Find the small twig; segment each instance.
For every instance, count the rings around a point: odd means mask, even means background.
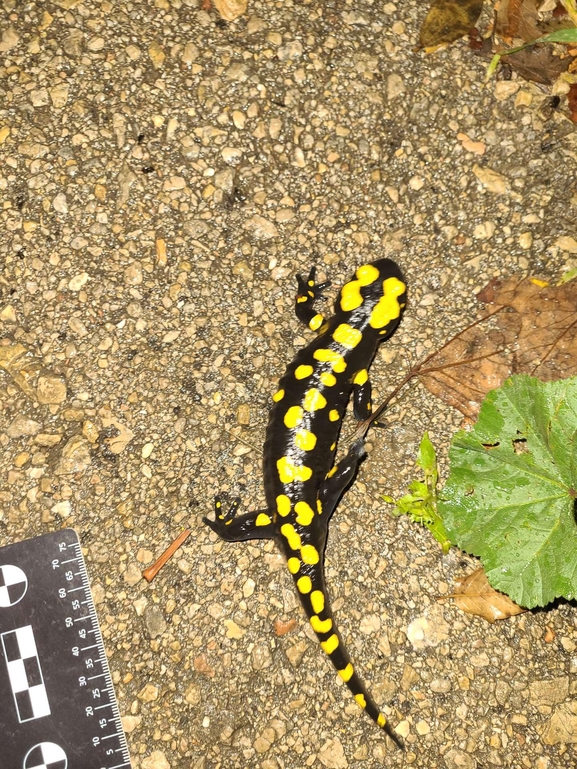
[[[439,354],[451,344],[474,327],[488,320],[494,315],[501,311],[506,305],[501,305],[490,313],[479,318],[467,326],[442,345],[439,349],[435,350],[409,371],[409,372],[372,414],[369,418],[359,423],[358,427],[355,433],[355,439],[364,438],[373,421],[374,423],[385,410],[392,399],[397,395],[400,390],[414,378],[422,374],[437,371],[441,371],[445,368],[457,365],[463,365],[470,362],[466,359],[457,363],[449,363],[441,366],[424,369],[424,366],[432,359]],[[483,356],[479,358],[490,357],[498,352],[502,352],[501,349]]]
[[[450,363],[446,363],[439,366],[435,366],[425,369],[421,367],[424,363],[419,365],[418,375],[424,375],[443,371],[447,369],[470,364],[481,360],[488,359],[496,355],[498,355],[506,351],[506,348],[501,348],[491,352],[471,358],[464,359]]]
[[[531,372],[533,376],[538,367],[543,365],[550,356],[555,348],[569,332],[577,323],[577,320],[570,323],[568,327],[566,327],[549,347],[548,351],[542,359],[537,363],[536,363]]]
[[[142,572],[142,576],[150,583],[160,570],[181,546],[192,533],[192,529],[185,529],[171,544],[153,564]]]

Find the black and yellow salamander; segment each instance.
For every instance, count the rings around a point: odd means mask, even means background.
[[[391,336],[399,323],[405,303],[406,293],[405,281],[399,267],[388,258],[359,266],[354,277],[344,285],[337,299],[334,316],[326,320],[314,310],[314,303],[328,283],[316,284],[314,268],[306,281],[299,276],[295,307],[297,318],[319,333],[310,344],[298,352],[281,379],[273,400],[264,447],[263,469],[267,508],[237,516],[239,498],[225,512],[219,497],[215,503],[215,520],[202,520],[225,541],[273,538],[285,556],[303,607],[323,649],[350,690],[359,706],[399,745],[399,740],[356,673],[333,619],[324,578],[324,554],[329,520],[341,495],[352,480],[365,453],[363,439],[356,440],[344,458],[334,465],[335,450],[344,413],[352,392],[355,418],[365,420],[371,412],[368,370],[380,343]]]

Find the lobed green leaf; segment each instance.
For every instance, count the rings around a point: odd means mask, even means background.
[[[489,393],[482,406],[478,421],[471,432],[460,431],[453,439],[450,452],[450,474],[437,505],[450,539],[462,549],[481,558],[491,586],[509,595],[517,603],[528,608],[545,605],[559,596],[571,599],[577,595],[577,530],[576,513],[577,479],[577,378],[544,383],[529,376],[519,375],[506,380],[502,387]]]

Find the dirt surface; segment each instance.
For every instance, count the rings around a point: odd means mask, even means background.
[[[483,84],[486,63],[463,43],[430,56],[414,50],[425,8],[410,2],[254,2],[236,23],[224,23],[209,3],[194,0],[3,2],[0,74],[0,355],[0,545],[72,525],[81,535],[135,769],[358,767],[520,767],[550,769],[574,766],[577,737],[577,625],[575,607],[564,603],[492,625],[463,614],[443,597],[472,564],[455,550],[444,556],[427,532],[391,515],[379,494],[399,495],[415,473],[413,464],[421,434],[427,428],[443,459],[460,416],[414,385],[387,412],[386,428],[369,433],[369,458],[331,520],[326,570],[335,613],[357,667],[406,743],[401,755],[358,708],[318,647],[299,606],[290,577],[271,543],[222,544],[201,522],[217,492],[241,495],[245,509],[263,506],[261,451],[271,394],[289,359],[312,335],[293,318],[294,276],[313,265],[338,288],[361,262],[388,255],[406,272],[411,300],[401,327],[371,367],[376,404],[413,364],[469,322],[476,310],[475,293],[493,277],[519,273],[554,279],[575,264],[577,134],[548,93],[514,78]],[[194,533],[150,586],[140,574],[186,525]],[[342,439],[345,446],[354,426],[348,421]]]

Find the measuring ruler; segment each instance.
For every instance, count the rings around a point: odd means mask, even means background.
[[[131,769],[130,759],[78,536],[73,529],[65,529],[0,549],[0,734],[0,765],[5,769]]]

